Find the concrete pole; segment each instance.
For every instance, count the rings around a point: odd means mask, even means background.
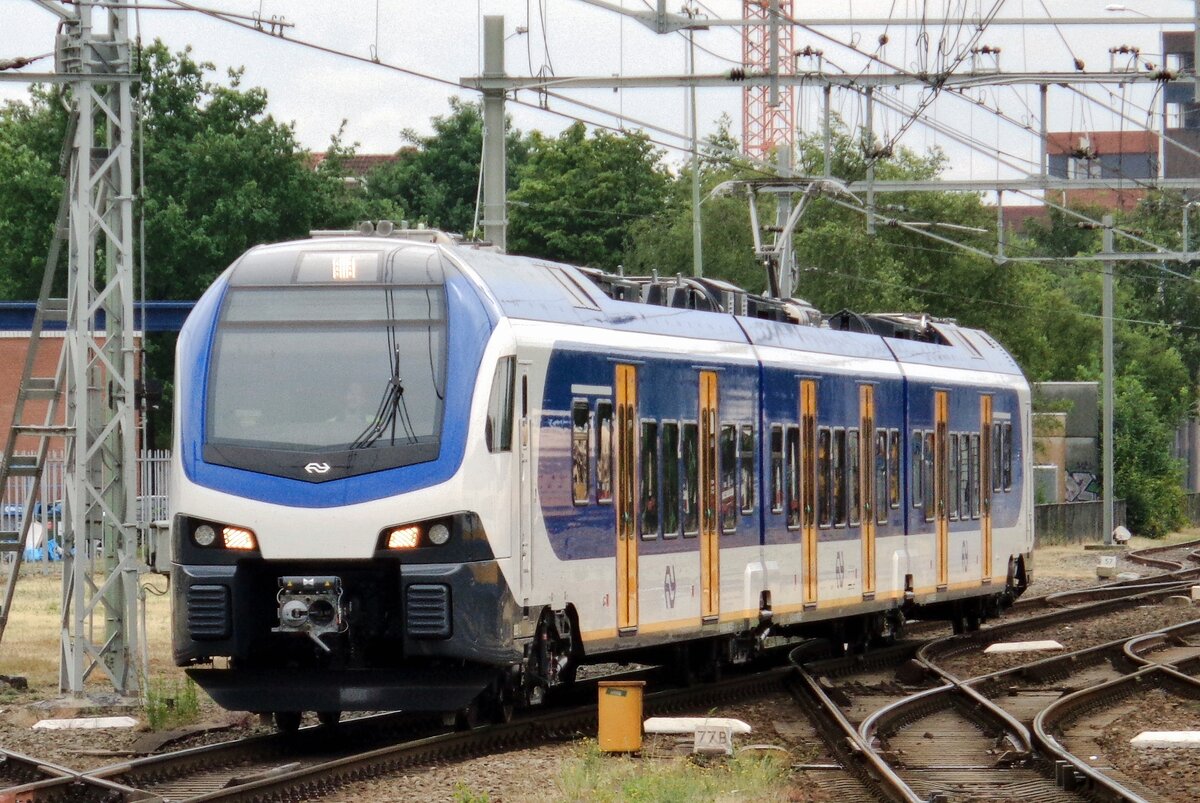
[[[826,85],[823,91],[823,139],[823,175],[827,178],[832,177],[832,132],[831,109],[831,98],[832,86]]]
[[[865,89],[865,125],[866,177],[867,186],[866,195],[866,222],[867,234],[872,235],[876,234],[875,199],[874,179],[875,175],[875,140],[873,128],[874,108],[874,94],[872,86]]]
[[[1194,66],[1193,71],[1196,78],[1194,85],[1194,98],[1195,102],[1200,103],[1200,74],[1197,74],[1197,67],[1200,67],[1200,0],[1194,0],[1194,28],[1195,32],[1194,45]]]
[[[1114,366],[1113,349],[1113,261],[1109,258],[1104,260],[1102,313],[1103,339],[1103,363],[1102,367],[1103,397],[1102,405],[1103,417],[1103,529],[1104,544],[1111,546],[1113,542],[1114,516],[1113,401]],[[1110,257],[1114,252],[1113,215],[1107,214],[1102,217],[1103,231],[1103,254]]]
[[[484,237],[502,251],[506,250],[506,163],[505,134],[505,91],[501,89],[483,90],[483,221]],[[504,17],[497,15],[484,16],[484,78],[504,78]]]
[[[1043,180],[1047,179],[1049,175],[1048,132],[1048,85],[1040,84],[1040,138],[1041,142],[1040,173]]]
[[[703,264],[700,174],[698,128],[697,95],[696,84],[692,83],[689,91],[690,121],[692,140],[692,224],[693,246],[693,276],[704,277]],[[694,29],[688,30],[689,51],[689,75],[694,75],[695,67]]]
[[[783,239],[778,250],[779,260],[777,265],[779,294],[780,298],[789,299],[794,295],[793,278],[793,253],[791,232],[785,233],[784,230],[792,211],[792,193],[779,194],[776,225],[780,233],[775,236]],[[792,155],[791,146],[786,143],[778,143],[777,158],[777,170],[781,178],[790,178],[792,174]]]

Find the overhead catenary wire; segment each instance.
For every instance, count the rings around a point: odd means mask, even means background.
[[[222,13],[199,7],[184,0],[167,0],[172,4],[260,34],[271,36],[282,41],[332,55],[378,66],[389,70],[460,89],[461,85],[457,82],[424,72],[381,61],[375,61],[354,53],[292,37],[288,37],[230,18]],[[578,120],[599,129],[621,132],[621,128],[535,104],[522,101],[518,98],[511,101],[523,106],[567,119]],[[843,43],[834,38],[800,23],[800,26],[882,64],[887,63],[875,56],[864,54],[855,45]],[[685,153],[690,149],[685,145],[680,145],[647,136],[647,141],[668,149]],[[772,170],[750,166],[750,170],[766,178],[775,175]],[[672,132],[668,134],[686,142],[688,138],[684,133]],[[579,102],[554,93],[554,95],[565,102],[574,103]],[[604,114],[613,115],[612,111],[605,109]],[[993,14],[1000,4],[993,7]],[[1162,247],[1150,243],[1156,249]]]

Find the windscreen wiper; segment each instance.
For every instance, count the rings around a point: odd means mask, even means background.
[[[415,444],[417,440],[405,403],[403,382],[399,372],[399,345],[394,346],[392,365],[392,374],[386,385],[379,405],[372,421],[356,438],[349,447],[353,450],[368,448],[378,441],[390,429],[390,445],[395,445],[397,421],[399,422],[409,443]]]

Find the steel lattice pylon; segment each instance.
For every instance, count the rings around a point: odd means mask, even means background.
[[[67,237],[67,327],[60,378],[65,401],[65,495],[63,513],[64,570],[60,688],[80,695],[89,676],[98,669],[107,675],[116,691],[125,695],[138,690],[138,529],[132,518],[136,510],[136,344],[133,328],[134,201],[132,152],[133,128],[131,53],[125,6],[94,12],[91,4],[40,3],[63,17],[57,44],[57,72],[68,75],[76,124],[67,189],[71,199]]]
[[[795,117],[794,90],[790,87],[747,87],[743,92],[743,150],[748,155],[765,159],[778,145],[794,143]],[[766,0],[743,0],[743,17],[749,20],[761,20],[762,24],[744,26],[742,62],[748,71],[766,73],[772,68],[772,47],[771,24],[773,3]],[[777,67],[779,74],[793,73],[794,28],[791,23],[794,0],[778,0]]]

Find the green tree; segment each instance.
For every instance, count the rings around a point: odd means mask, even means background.
[[[582,123],[576,123],[554,138],[535,133],[531,136],[529,161],[519,173],[517,188],[509,196],[510,210],[509,251],[611,269],[620,263],[629,243],[633,224],[638,220],[661,212],[667,197],[669,178],[666,170],[660,163],[661,155],[643,134],[597,131],[589,138]]]
[[[290,126],[277,121],[267,113],[267,93],[261,88],[242,88],[240,71],[230,71],[227,86],[209,79],[213,65],[193,60],[189,50],[173,54],[159,41],[143,51],[141,97],[143,107],[146,256],[148,297],[158,299],[195,299],[221,270],[252,245],[304,236],[313,228],[327,228],[352,223],[355,211],[344,207],[345,183],[331,171],[316,172]]]
[[[700,152],[701,216],[702,252],[705,276],[727,281],[753,292],[763,292],[767,285],[767,275],[755,256],[744,196],[740,193],[713,194],[721,183],[762,176],[748,159],[741,155],[738,142],[730,132],[731,121],[726,114],[717,119],[717,130],[703,141]],[[679,273],[691,275],[693,270],[692,195],[692,172],[690,162],[670,184],[660,213],[632,222],[624,263],[632,273],[647,274],[655,270],[663,275]]]
[[[1172,429],[1155,411],[1156,401],[1136,377],[1124,376],[1117,380],[1115,388],[1114,443],[1115,484],[1117,495],[1126,500],[1128,525],[1133,532],[1150,537],[1159,537],[1185,525],[1184,494],[1180,482],[1181,468],[1171,456]]]
[[[32,299],[37,298],[64,184],[59,174],[59,158],[65,133],[66,116],[57,100],[57,90],[34,86],[27,103],[7,102],[0,110],[0,299]]]
[[[456,97],[450,97],[450,114],[432,118],[433,134],[422,136],[412,129],[406,129],[401,133],[406,145],[399,152],[397,162],[373,170],[367,177],[367,198],[386,199],[403,208],[413,221],[449,231],[467,233],[473,228],[480,177],[480,163],[482,152],[482,106],[478,103],[467,103]],[[510,127],[506,135],[507,181],[509,189],[515,186],[516,176],[527,158],[528,142],[519,130]]]

